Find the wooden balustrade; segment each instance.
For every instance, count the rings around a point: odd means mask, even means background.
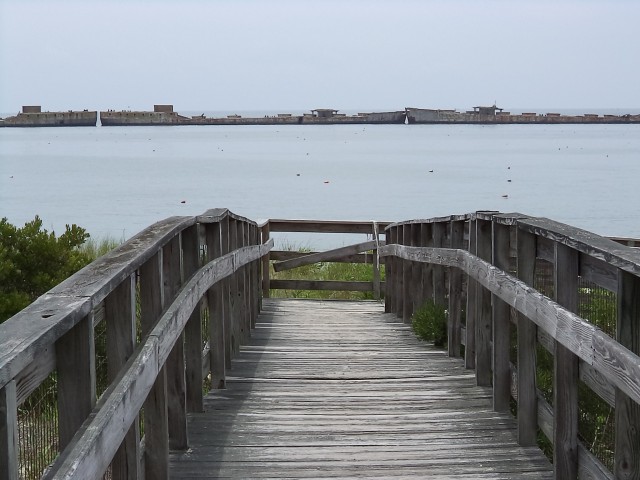
[[[366,234],[374,239],[324,252],[273,251],[263,259],[262,270],[262,297],[269,298],[271,290],[315,290],[372,292],[374,299],[380,300],[386,284],[381,280],[378,247],[384,243],[379,237],[390,222],[295,220],[271,219],[258,225],[263,243],[275,232],[286,233],[305,233]],[[270,262],[274,262],[273,267],[276,272],[320,262],[363,263],[372,265],[372,282],[320,280],[314,279],[294,280],[272,279],[270,275]]]
[[[231,347],[245,339],[257,313],[260,265],[272,246],[271,242],[259,245],[256,224],[223,209],[216,209],[197,217],[173,217],[155,224],[77,273],[0,326],[3,348],[0,354],[0,479],[19,478],[18,406],[52,373],[56,375],[59,454],[43,478],[100,478],[108,468],[112,479],[168,478],[168,451],[188,449],[186,413],[202,411],[203,382],[209,374],[212,388],[224,388],[224,371],[232,356]],[[96,402],[96,345],[94,329],[99,322],[106,322],[106,374],[108,386]],[[210,332],[202,332],[202,314],[207,309]],[[206,351],[203,357],[203,338],[208,338]],[[202,266],[203,251],[207,251],[207,262]],[[142,410],[145,416],[142,424],[137,420]]]
[[[387,245],[380,252],[391,269],[390,281],[401,282],[400,273],[421,264],[431,265],[433,270],[448,268],[449,354],[453,356],[463,348],[466,368],[476,368],[477,383],[492,388],[495,411],[509,411],[511,398],[517,402],[518,440],[524,446],[536,444],[538,427],[552,443],[556,478],[640,478],[640,328],[640,252],[621,244],[631,244],[627,239],[614,241],[546,219],[493,212],[479,212],[463,217],[440,218],[391,224],[386,230]],[[580,381],[615,410],[615,460],[612,473],[579,441],[578,420],[578,385]],[[613,338],[579,315],[579,281],[588,281],[617,296],[617,330]],[[554,354],[553,383],[553,405],[549,404],[536,389],[536,347],[538,343]],[[537,260],[553,264],[553,299],[544,296],[533,287]],[[406,305],[415,293],[409,288],[387,288],[386,304],[389,311],[406,316]],[[442,274],[423,276],[422,290],[430,292],[426,298],[445,305],[437,289],[445,286]],[[467,279],[465,325],[460,324],[458,305],[463,305],[460,273]],[[422,224],[423,237],[407,239],[407,231],[413,232],[417,224]],[[515,344],[510,341],[512,327],[517,329]],[[511,363],[510,350],[515,347],[515,364]]]
[[[196,217],[174,217],[158,222],[57,286],[0,327],[0,479],[19,479],[18,407],[49,377],[56,375],[59,454],[43,478],[99,478],[108,470],[112,479],[168,478],[168,451],[189,448],[186,413],[203,411],[202,387],[225,388],[225,374],[241,344],[249,339],[264,297],[274,288],[368,291],[385,299],[385,311],[409,323],[414,312],[428,299],[447,307],[448,355],[463,358],[465,367],[475,369],[477,384],[492,389],[494,410],[504,412],[516,405],[519,443],[524,446],[536,445],[538,429],[552,441],[556,478],[640,478],[640,252],[628,246],[630,239],[611,240],[545,219],[488,212],[395,223],[326,221],[270,220],[259,225],[220,208]],[[581,383],[615,410],[615,457],[612,473],[579,441],[578,400]],[[373,282],[336,282],[312,280],[273,280],[268,272],[272,261],[276,272],[316,262],[346,262],[371,264]],[[343,233],[372,235],[373,239],[327,252],[289,252],[272,250],[275,232]],[[580,315],[579,282],[586,280],[611,293],[617,298],[616,332],[608,335]],[[541,347],[554,355],[552,406],[536,387],[536,350]],[[106,389],[98,392],[95,329],[103,321],[106,327]],[[537,265],[552,264],[552,299],[535,289]],[[378,253],[384,262],[386,282],[380,280]]]

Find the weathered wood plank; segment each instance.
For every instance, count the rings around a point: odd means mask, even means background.
[[[518,392],[517,396],[518,402],[517,410],[518,426],[518,441],[520,445],[531,446],[537,444],[537,405],[536,382],[536,350],[537,330],[536,325],[523,314],[518,311],[517,324]],[[517,274],[519,279],[529,285],[533,286],[535,274],[536,246],[535,236],[523,230],[517,230]]]
[[[374,302],[330,302],[322,301],[266,300],[250,344],[242,349],[230,370],[226,390],[213,392],[205,399],[205,414],[190,415],[191,452],[172,455],[171,478],[392,478],[423,477],[429,471],[429,478],[551,478],[552,467],[537,448],[520,449],[515,442],[515,421],[510,415],[491,411],[491,391],[475,385],[474,375],[456,360],[416,339],[408,326],[397,320],[395,314],[384,314],[382,306]]]
[[[578,389],[579,367],[578,356],[557,342],[554,357],[554,377],[553,396],[554,418],[554,470],[556,477],[569,480],[577,478],[578,470],[577,436],[578,432]],[[579,259],[578,252],[563,244],[556,244],[554,272],[554,290],[557,303],[574,312],[578,310],[578,287]]]
[[[318,280],[271,280],[271,288],[274,289],[301,290],[318,290],[351,291],[360,291],[369,292],[373,291],[373,282],[357,281],[332,281],[328,280],[324,281]]]
[[[0,478],[10,480],[18,480],[18,422],[17,409],[16,382],[13,380],[0,389]]]
[[[452,357],[460,357],[461,335],[462,297],[462,273],[460,269],[452,268],[449,273],[449,286],[448,329],[448,354]],[[465,221],[456,221],[451,223],[450,228],[451,248],[456,249],[460,249],[464,248],[464,235]]]
[[[293,220],[269,219],[270,232],[306,232],[329,233],[351,233],[372,234],[374,221],[342,221],[320,220]],[[376,221],[377,228],[383,230],[392,222]]]
[[[510,318],[511,310],[509,305],[494,294],[492,294],[492,368],[493,406],[496,411],[509,411],[510,405],[510,339]],[[510,263],[510,226],[492,222],[492,263],[498,268],[504,271],[509,271]]]
[[[272,248],[273,242],[265,245],[246,247],[215,260],[200,269],[183,288],[173,304],[168,307],[129,361],[128,366],[117,383],[113,383],[103,395],[99,407],[78,431],[68,453],[54,464],[46,478],[70,479],[100,478],[144,402],[145,408],[145,477],[150,478],[168,478],[167,465],[162,463],[168,452],[168,437],[166,417],[159,420],[148,417],[152,411],[161,417],[167,406],[162,407],[163,387],[166,383],[160,378],[164,373],[164,364],[200,299],[213,284],[230,275],[243,266],[258,259]],[[146,299],[143,305],[148,309],[144,315],[149,315],[155,303],[151,301],[153,297],[149,292],[159,293],[163,289],[153,287],[161,277],[161,262],[156,258],[140,277],[142,298]],[[164,428],[163,441],[159,438]]]
[[[491,291],[480,284],[477,284],[476,301],[476,305],[477,315],[475,323],[476,355],[476,378],[479,386],[490,386],[492,379],[491,369],[492,355],[492,350],[490,344],[492,337],[492,320]],[[490,220],[484,220],[476,219],[476,225],[477,257],[487,262],[491,262],[492,254],[492,225]]]
[[[476,364],[475,360],[476,356],[476,350],[475,327],[477,316],[477,292],[479,287],[473,277],[468,276],[467,283],[467,297],[465,321],[465,335],[464,339],[465,351],[465,368],[474,369]],[[469,223],[469,240],[468,251],[470,255],[476,256],[477,252],[476,220],[472,219]]]
[[[302,266],[320,262],[332,261],[343,258],[345,256],[358,254],[362,252],[368,251],[376,248],[378,242],[371,240],[322,252],[305,254],[305,255],[290,259],[274,263],[273,267],[276,272],[288,270]]]
[[[617,478],[634,479],[640,478],[640,405],[627,396],[624,392],[618,389],[615,396],[615,459],[614,472]],[[617,339],[620,344],[636,354],[640,353],[640,278],[620,269],[618,280],[617,294],[618,302]]]

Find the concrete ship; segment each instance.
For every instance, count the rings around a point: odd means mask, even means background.
[[[53,112],[42,112],[41,106],[23,106],[22,111],[15,116],[0,119],[0,126],[9,127],[42,127],[75,126],[96,126],[97,122],[97,112],[85,110],[81,111]]]
[[[640,123],[640,115],[602,115],[594,114],[572,115],[565,115],[558,113],[549,113],[541,114],[532,112],[512,114],[495,105],[487,107],[474,107],[474,111],[459,112],[455,110],[426,109],[406,107],[407,123],[412,124],[543,124],[609,124]]]
[[[316,124],[404,124],[406,119],[405,111],[362,113],[355,115],[338,114],[338,110],[330,109],[316,109],[302,115],[294,115],[287,113],[283,113],[271,116],[257,117],[243,117],[239,115],[231,115],[224,117],[208,117],[204,115],[187,117],[174,112],[172,105],[154,105],[154,111],[119,111],[111,110],[99,113],[102,126],[160,125],[283,125]]]

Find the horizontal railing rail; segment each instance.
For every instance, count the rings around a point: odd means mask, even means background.
[[[494,410],[509,411],[512,401],[517,402],[518,434],[521,445],[536,444],[539,428],[553,444],[554,470],[558,478],[640,478],[640,348],[640,252],[618,242],[546,219],[493,212],[479,212],[469,215],[403,222],[391,225],[386,229],[387,245],[379,250],[386,259],[387,277],[386,308],[408,322],[415,311],[428,299],[448,308],[448,353],[453,356],[464,355],[465,366],[476,369],[477,384],[492,388]],[[611,410],[615,438],[609,442],[614,456],[610,462],[591,453],[594,445],[585,445],[580,439],[580,419],[587,415],[584,395],[598,397]],[[538,388],[536,357],[540,354],[538,345],[553,355],[551,398],[546,398]],[[586,307],[599,307],[591,297],[595,291],[612,304],[607,333],[584,316],[598,316]],[[592,393],[584,394],[583,385]]]
[[[0,361],[0,478],[100,478],[107,472],[110,478],[168,478],[168,449],[187,449],[186,412],[202,411],[202,387],[224,388],[225,372],[240,343],[246,343],[260,308],[260,260],[272,249],[273,242],[260,243],[257,224],[223,209],[215,209],[197,217],[174,217],[158,222],[64,281],[0,326],[3,347]],[[31,396],[44,385],[56,391],[52,405],[47,405],[47,413],[22,419]],[[30,455],[42,453],[25,451],[44,428],[47,438],[46,450],[53,454],[45,459],[46,470],[29,465]],[[38,424],[38,431],[28,430]]]
[[[289,233],[352,234],[366,234],[371,240],[322,252],[313,252],[273,250],[263,260],[263,297],[270,298],[272,290],[300,291],[371,292],[373,299],[379,300],[384,287],[384,282],[381,278],[380,261],[377,249],[385,242],[379,238],[384,229],[391,222],[367,221],[343,221],[270,219],[259,224],[262,242],[268,239],[273,232]],[[280,272],[315,263],[348,263],[372,265],[372,281],[304,279],[273,279],[270,271]]]

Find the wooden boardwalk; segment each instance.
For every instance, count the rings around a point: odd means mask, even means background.
[[[383,305],[373,302],[331,302],[300,300],[266,300],[249,345],[243,346],[228,372],[227,389],[215,391],[205,397],[205,413],[189,415],[190,450],[171,454],[170,474],[173,479],[199,478],[385,478],[552,479],[552,466],[538,448],[522,448],[517,445],[515,420],[511,416],[492,412],[490,390],[476,386],[474,371],[465,370],[461,360],[447,357],[446,353],[416,339],[408,326],[399,322],[395,315],[384,313]]]

